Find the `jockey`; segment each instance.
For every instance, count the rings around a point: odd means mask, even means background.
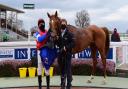
[[[49,89],[49,85],[50,81],[49,83],[50,79],[49,74],[49,69],[52,64],[53,64],[55,57],[56,59],[57,53],[56,48],[51,48],[47,46],[47,42],[49,37],[48,38],[48,33],[45,29],[45,21],[43,19],[39,19],[38,22],[38,29],[39,27],[38,32],[35,33],[34,36],[36,39],[37,46],[36,44],[36,46],[39,51],[40,49],[40,52],[41,60],[45,70],[45,72],[47,83],[47,89]]]

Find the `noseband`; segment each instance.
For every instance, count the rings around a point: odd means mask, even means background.
[[[60,25],[59,25],[61,21],[61,19],[59,17],[57,20],[57,25],[58,25],[56,29],[52,29],[51,32],[51,37],[56,40],[58,40],[60,36],[60,31],[59,33],[60,29]],[[51,20],[52,25],[54,22],[54,20]]]

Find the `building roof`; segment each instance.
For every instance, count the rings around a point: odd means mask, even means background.
[[[9,11],[14,11],[18,13],[24,13],[24,11],[19,10],[15,8],[12,8],[12,7],[1,4],[0,5],[0,9],[6,10]]]

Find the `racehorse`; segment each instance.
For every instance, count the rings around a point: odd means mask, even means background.
[[[67,26],[67,27],[70,32],[74,35],[75,47],[73,48],[72,53],[74,53],[74,54],[82,51],[89,47],[90,47],[91,51],[91,56],[93,60],[93,65],[90,80],[89,78],[88,83],[91,83],[94,78],[93,76],[94,76],[96,68],[97,61],[96,56],[96,51],[98,50],[101,56],[103,66],[104,76],[103,84],[107,83],[106,82],[106,58],[109,48],[110,43],[109,36],[109,30],[105,27],[101,28],[95,25],[91,25],[86,28],[84,28],[80,29],[74,26],[70,25]],[[58,15],[57,10],[54,15],[50,15],[48,12],[47,14],[49,18],[49,27],[51,30],[53,34],[54,32],[56,39],[57,40],[61,33],[60,31],[61,23],[61,18],[58,17]]]

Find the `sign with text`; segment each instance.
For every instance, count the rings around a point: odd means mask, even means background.
[[[14,50],[15,49],[0,49],[0,59],[5,58],[11,58],[9,59],[13,58]]]
[[[23,8],[26,9],[34,9],[35,8],[35,4],[23,4]]]
[[[92,49],[88,48],[87,49],[79,53],[78,54],[78,58],[88,58],[86,59],[91,58],[91,50]],[[107,56],[107,59],[113,59],[113,48],[110,48]],[[100,58],[100,55],[98,51],[96,53],[96,57],[99,58]]]
[[[15,59],[28,59],[28,49],[27,48],[23,48],[21,49],[15,49],[15,54],[14,52],[15,56]],[[33,57],[37,57],[37,52],[36,48],[30,48],[30,52],[29,56],[30,54],[30,59]]]
[[[21,59],[19,60],[25,59],[29,59],[29,56],[31,60],[32,57],[37,57],[37,52],[36,48],[16,48],[14,49],[0,49],[0,59],[4,58],[3,59],[9,58],[7,59]],[[73,55],[73,57],[85,59],[90,59],[91,57],[91,52],[90,48],[87,48],[87,49],[81,52],[76,55]],[[113,48],[110,48],[107,56],[107,59],[113,60]],[[97,52],[96,54],[97,58],[100,58],[100,55],[98,51]]]
[[[23,48],[21,49],[15,49],[15,54],[14,52],[15,56],[15,59],[28,59],[28,52],[27,54],[28,49],[27,48]]]
[[[37,57],[37,52],[36,48],[31,48],[30,51],[30,58],[35,57]]]

